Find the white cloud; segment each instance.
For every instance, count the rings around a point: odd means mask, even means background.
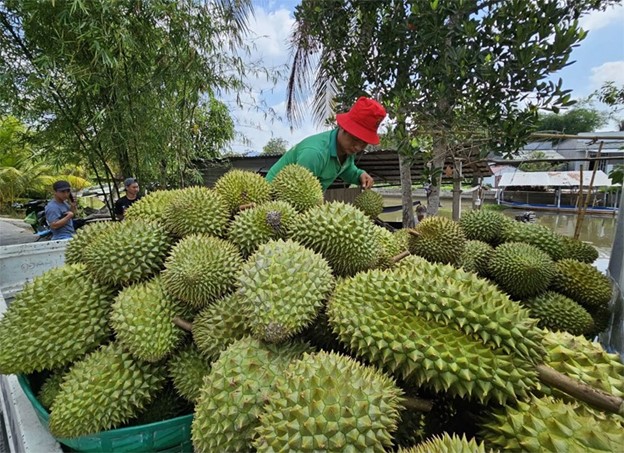
[[[624,85],[624,59],[619,61],[613,61],[604,63],[600,66],[594,67],[591,70],[590,82],[593,89],[599,89],[606,81],[613,81],[619,86]]]
[[[580,24],[583,29],[587,31],[595,31],[613,24],[620,24],[624,23],[624,4],[619,4],[608,7],[605,11],[593,11],[580,19]]]

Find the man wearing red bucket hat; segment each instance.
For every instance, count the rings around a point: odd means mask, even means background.
[[[359,184],[365,189],[371,188],[374,182],[372,177],[362,170],[356,167],[354,161],[354,156],[365,149],[368,144],[376,145],[380,141],[377,132],[378,127],[387,114],[384,107],[375,100],[361,96],[355,103],[349,112],[336,115],[336,120],[339,127],[335,129],[308,137],[300,142],[284,154],[271,168],[265,178],[270,182],[288,164],[298,164],[310,170],[319,179],[324,191],[339,177],[349,184]]]

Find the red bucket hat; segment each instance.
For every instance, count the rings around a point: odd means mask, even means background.
[[[383,106],[376,101],[372,99],[364,97],[360,97],[355,103],[349,112],[336,115],[336,120],[339,126],[352,135],[369,144],[375,145],[379,144],[380,140],[377,134],[377,130],[380,124],[386,116],[386,111]]]

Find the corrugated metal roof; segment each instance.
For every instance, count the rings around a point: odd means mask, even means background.
[[[579,171],[561,171],[559,172],[525,172],[505,173],[501,175],[501,179],[498,184],[499,187],[522,186],[540,186],[563,187],[579,187],[581,178]],[[609,177],[603,171],[597,170],[593,184],[593,187],[613,186]],[[583,187],[589,186],[592,176],[592,171],[585,171],[583,174]]]

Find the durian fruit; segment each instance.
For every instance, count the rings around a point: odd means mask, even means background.
[[[156,362],[164,358],[177,348],[184,336],[184,332],[173,324],[174,317],[182,315],[183,310],[179,303],[165,293],[160,278],[156,277],[150,281],[136,284],[123,289],[117,296],[113,305],[110,317],[110,323],[120,344],[135,357],[150,362]]]
[[[580,305],[567,297],[555,292],[550,291],[543,294],[522,302],[522,305],[529,309],[532,317],[540,320],[538,326],[554,331],[565,331],[575,335],[582,335],[590,331],[593,327],[593,320],[589,313]]]
[[[353,206],[340,202],[331,202],[310,209],[299,216],[293,225],[291,238],[305,246],[321,254],[329,263],[336,275],[343,276],[348,276],[373,267],[377,264],[380,251],[380,245],[374,230],[374,224],[358,209]]]
[[[458,223],[444,217],[435,217],[424,218],[413,230],[417,235],[410,235],[408,244],[410,253],[421,256],[432,262],[451,264],[457,264],[464,250],[466,240],[463,232]]]
[[[219,178],[215,184],[214,189],[222,198],[225,201],[230,213],[234,214],[239,211],[239,206],[253,203],[264,203],[271,200],[271,188],[269,183],[260,175],[254,172],[235,169],[232,169]]]
[[[516,406],[503,406],[493,410],[488,418],[482,423],[480,435],[488,446],[514,451],[531,452],[611,452],[620,451],[624,443],[624,431],[617,421],[607,416],[589,412],[582,406],[570,404],[547,397],[540,398],[532,397],[529,402],[518,401]]]
[[[203,383],[203,378],[210,373],[211,367],[210,363],[200,352],[195,345],[191,343],[171,357],[167,364],[168,373],[177,392],[188,401],[195,403],[199,396]]]
[[[91,353],[84,359],[75,363],[65,376],[59,393],[56,397],[52,406],[49,421],[50,432],[56,437],[69,438],[95,433],[121,425],[139,414],[144,407],[150,403],[166,382],[162,367],[135,359],[121,348],[119,344],[111,343]]]
[[[611,325],[611,320],[612,312],[610,306],[602,306],[597,308],[593,308],[588,311],[591,316],[593,320],[593,326],[594,327],[584,334],[590,338],[591,338],[601,333]]]
[[[292,205],[298,212],[302,212],[312,207],[319,205],[323,203],[323,190],[319,181],[308,169],[296,164],[292,164],[284,167],[275,177],[271,183],[271,187],[272,195],[275,200],[284,201]]]
[[[472,210],[462,215],[459,224],[465,236],[468,240],[477,240],[482,241],[494,246],[499,244],[504,241],[501,235],[504,229],[513,221],[503,214],[498,212],[481,209],[482,210]]]
[[[70,363],[99,346],[111,334],[107,321],[114,295],[111,289],[100,284],[87,272],[83,264],[74,264],[53,269],[35,278],[18,293],[0,321],[0,374],[26,374],[47,369],[52,370]]]
[[[482,277],[488,277],[490,261],[494,254],[494,250],[488,243],[477,240],[470,240],[466,242],[464,250],[460,258],[458,265],[467,271],[475,273]]]
[[[243,261],[236,247],[228,241],[210,236],[194,234],[181,239],[173,248],[165,263],[165,269],[161,275],[164,288],[168,294],[186,303],[196,309],[204,307],[231,292]]]
[[[250,328],[254,337],[272,343],[282,342],[292,337],[301,331],[315,319],[324,301],[333,287],[334,279],[328,263],[321,255],[291,240],[278,240],[262,244],[243,266],[238,280],[239,292],[243,301]]]
[[[565,259],[555,263],[556,274],[552,282],[552,288],[556,291],[567,296],[590,310],[593,310],[608,305],[612,296],[612,285],[610,279],[591,265],[586,263],[582,263],[571,259]]]
[[[591,244],[569,237],[563,236],[564,250],[563,258],[573,259],[585,263],[592,264],[599,256],[598,250]]]
[[[308,350],[304,343],[287,343],[276,345],[263,343],[249,337],[237,341],[228,347],[212,365],[211,371],[205,378],[195,410],[195,415],[192,426],[192,438],[195,451],[202,452],[229,451],[227,452],[250,451],[253,432],[259,422],[258,418],[264,405],[269,400],[275,380],[284,373],[290,362]]]
[[[373,219],[377,218],[383,211],[384,204],[383,196],[377,192],[373,190],[365,190],[357,195],[354,201],[354,205],[368,216]]]
[[[293,451],[305,452],[328,451],[371,451],[384,452],[391,444],[391,434],[397,428],[403,393],[393,380],[377,369],[361,364],[349,357],[333,353],[320,352],[313,354],[306,354],[299,360],[292,362],[284,374],[275,384],[275,389],[264,408],[253,444],[258,452]]]
[[[76,264],[84,262],[83,256],[85,248],[101,234],[106,231],[115,224],[112,222],[95,222],[87,224],[82,228],[77,231],[70,241],[68,241],[65,251],[65,264]]]
[[[552,259],[543,251],[529,244],[516,242],[502,244],[496,248],[489,266],[489,273],[499,286],[513,297],[519,299],[529,298],[540,294],[546,291],[553,280],[555,273]]]
[[[216,191],[203,187],[190,187],[178,191],[174,197],[167,204],[163,214],[163,223],[167,230],[177,237],[182,237],[193,234],[203,234],[220,237],[225,235],[230,215],[226,202]]]
[[[604,391],[618,397],[624,398],[624,365],[618,355],[606,352],[599,343],[590,341],[581,336],[574,336],[565,332],[547,332],[544,336],[543,343],[547,352],[547,365],[560,372],[570,377],[575,378],[593,387]],[[555,389],[551,389],[550,393],[559,398],[567,399],[569,397]],[[543,391],[545,386],[541,385]]]
[[[537,383],[536,365],[542,362],[544,353],[541,343],[542,331],[535,326],[536,320],[529,318],[528,311],[511,300],[490,283],[474,275],[452,267],[423,261],[385,271],[375,270],[361,273],[339,282],[329,301],[327,311],[330,324],[341,340],[362,358],[393,373],[410,384],[423,385],[436,391],[484,402],[493,401],[503,403],[527,396]]]
[[[171,245],[171,240],[163,228],[153,223],[126,220],[115,224],[101,233],[89,243],[84,250],[83,259],[89,271],[102,283],[113,285],[125,285],[146,279],[159,272]]]
[[[380,250],[376,267],[385,268],[391,267],[393,265],[392,258],[407,250],[407,237],[395,234],[391,232],[387,229],[380,226],[374,225],[374,230],[380,245]]]
[[[200,352],[207,360],[212,361],[216,360],[222,351],[235,341],[251,334],[247,318],[243,311],[243,302],[240,294],[234,293],[223,298],[203,309],[195,318],[192,325],[193,340]]]
[[[563,236],[556,233],[546,226],[532,223],[516,222],[511,222],[502,230],[502,235],[505,242],[521,242],[530,244],[545,252],[555,261],[562,259],[564,256],[565,245]]]
[[[193,413],[193,405],[178,395],[171,384],[167,383],[164,388],[156,395],[151,403],[144,408],[142,412],[138,414],[135,418],[128,423],[129,426],[138,426],[153,423],[178,417],[184,415]]]
[[[68,370],[66,367],[55,370],[55,371],[46,378],[37,395],[38,400],[45,408],[49,410],[60,390],[63,379]]]
[[[434,436],[425,442],[407,449],[398,449],[399,453],[486,453],[487,451],[484,444],[473,439],[468,440],[465,435],[461,436],[454,435],[450,436],[446,433],[439,436]]]
[[[181,191],[180,188],[176,190],[161,190],[149,193],[141,198],[130,206],[124,213],[124,220],[140,220],[148,222],[155,222],[159,224],[164,224],[165,215],[165,211],[168,205]]]
[[[243,257],[246,258],[254,252],[259,245],[267,242],[272,239],[287,239],[291,226],[297,215],[297,211],[288,203],[281,201],[275,201],[262,204],[256,207],[242,211],[235,218],[230,227],[228,235],[229,240],[238,247]]]

